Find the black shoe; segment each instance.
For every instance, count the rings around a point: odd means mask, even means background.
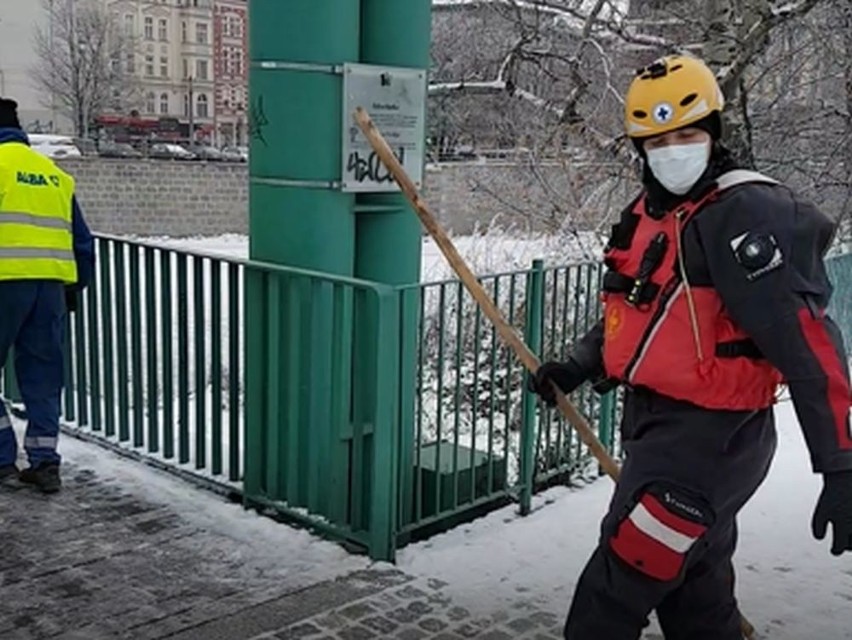
[[[6,465],[0,466],[0,485],[5,486],[12,486],[16,485],[19,478],[19,472],[16,466],[14,464],[10,465]]]
[[[59,472],[59,465],[55,463],[43,463],[36,467],[30,467],[21,471],[19,475],[20,481],[24,483],[35,485],[42,493],[49,494],[58,492],[61,486],[61,482]]]

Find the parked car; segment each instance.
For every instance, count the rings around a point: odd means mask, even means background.
[[[31,147],[36,151],[50,158],[58,159],[67,158],[78,158],[82,157],[81,151],[74,145],[73,138],[69,136],[56,135],[50,134],[28,134]]]
[[[150,158],[180,160],[191,160],[195,159],[195,155],[183,147],[179,145],[171,143],[157,143],[150,146],[149,154]]]
[[[248,162],[248,152],[246,147],[226,147],[222,149],[222,155],[224,160],[234,162]]]
[[[105,142],[100,144],[99,154],[101,157],[112,158],[141,158],[142,154],[127,143]]]
[[[222,153],[217,149],[215,147],[203,145],[193,145],[190,149],[191,153],[193,153],[196,159],[207,161],[221,161],[224,159]]]
[[[98,148],[97,144],[94,140],[87,138],[73,138],[72,141],[74,145],[81,152],[83,156],[98,156]]]

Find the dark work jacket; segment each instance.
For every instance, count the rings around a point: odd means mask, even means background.
[[[836,226],[832,220],[784,186],[751,183],[734,187],[700,210],[683,230],[682,241],[688,279],[693,288],[711,287],[716,290],[730,316],[755,344],[762,355],[781,372],[789,389],[809,450],[814,471],[825,472],[852,469],[852,437],[849,413],[851,399],[847,358],[840,331],[824,312],[833,292],[822,260],[832,241]],[[733,246],[746,234],[773,238],[781,252],[782,264],[757,276],[742,264]],[[572,355],[592,379],[603,376],[602,350],[604,335],[602,323],[598,323],[574,348]],[[706,177],[687,197],[695,198],[715,183]],[[631,203],[613,233],[622,233],[634,208]]]

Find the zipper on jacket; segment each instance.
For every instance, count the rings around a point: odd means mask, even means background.
[[[625,369],[624,377],[626,382],[630,382],[637,368],[644,356],[647,344],[656,332],[656,330],[661,320],[665,315],[668,309],[670,301],[681,288],[679,275],[676,275],[666,282],[661,291],[658,301],[658,305],[654,313],[648,326],[643,334],[631,359]]]
[[[678,273],[678,262],[681,256],[677,255],[673,266],[674,274],[661,288],[658,305],[650,322],[637,346],[635,351],[625,370],[624,378],[626,382],[630,383],[649,346],[650,341],[656,333],[659,324],[667,313],[671,300],[683,287],[683,279],[686,275],[685,270],[685,265],[681,265],[683,276]],[[681,207],[674,212],[676,240],[679,254],[681,250],[682,235],[696,216],[698,209],[684,222],[682,219],[685,212]]]

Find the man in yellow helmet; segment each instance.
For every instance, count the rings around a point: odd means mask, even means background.
[[[852,551],[852,443],[849,376],[840,332],[825,312],[832,292],[822,259],[832,240],[835,223],[772,178],[738,169],[720,141],[723,99],[713,73],[699,59],[670,55],[639,71],[626,96],[626,128],[644,162],[643,189],[612,230],[605,256],[604,319],[574,347],[567,362],[545,362],[530,382],[545,402],[554,402],[553,383],[567,393],[591,379],[600,391],[620,383],[626,387],[622,436],[625,461],[609,510],[603,521],[599,545],[579,580],[564,632],[568,640],[635,640],[655,609],[667,640],[741,640],[732,564],[737,538],[736,515],[765,478],[777,443],[772,409],[780,383],[787,383],[808,446],[814,471],[823,475],[824,487],[812,519],[813,536],[822,540],[830,523],[833,529],[832,554]]]
[[[11,484],[19,479],[48,494],[60,490],[60,457],[57,451],[61,392],[63,383],[63,354],[66,295],[85,288],[92,276],[94,264],[93,240],[74,196],[74,180],[49,159],[32,150],[18,120],[16,102],[0,98],[0,310],[0,367],[6,363],[10,350],[14,345],[16,374],[28,421],[24,443],[30,466],[19,473],[16,466],[17,442],[6,407],[0,401],[0,484]]]

